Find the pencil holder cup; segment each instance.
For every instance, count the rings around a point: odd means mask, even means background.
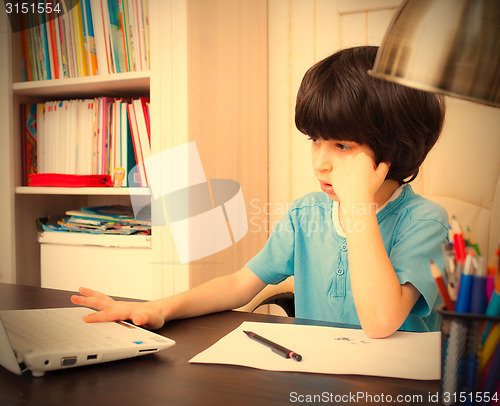
[[[500,389],[499,385],[500,377],[500,317],[490,317],[481,314],[459,313],[449,311],[438,307],[437,312],[441,315],[441,383],[440,404],[444,406],[461,405],[500,405]]]

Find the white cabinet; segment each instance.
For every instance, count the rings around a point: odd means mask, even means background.
[[[142,299],[154,299],[153,292],[154,278],[152,264],[151,236],[141,235],[126,236],[116,235],[101,235],[78,233],[52,232],[43,232],[39,234],[41,266],[41,286],[48,288],[70,290],[76,291],[81,286],[89,287],[113,295]]]

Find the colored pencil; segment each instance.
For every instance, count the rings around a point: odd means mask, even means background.
[[[436,283],[437,287],[445,305],[446,309],[450,311],[454,311],[455,307],[449,295],[448,290],[444,281],[441,273],[439,269],[431,258],[430,263],[431,274]]]

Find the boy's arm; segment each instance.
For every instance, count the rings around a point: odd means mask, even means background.
[[[408,283],[401,285],[390,261],[382,241],[375,213],[371,214],[354,214],[349,216],[349,220],[363,225],[364,230],[360,233],[361,227],[357,230],[353,227],[346,235],[348,250],[349,270],[353,295],[358,316],[362,327],[368,336],[375,338],[387,337],[400,328],[420,296],[419,292],[412,284]]]
[[[132,302],[116,301],[104,294],[87,288],[81,288],[80,292],[83,296],[73,295],[70,300],[76,304],[101,310],[85,317],[84,321],[91,322],[125,320],[130,320],[137,325],[143,325],[149,328],[156,329],[162,327],[165,321],[176,319],[192,317],[237,308],[247,303],[267,285],[259,279],[250,269],[244,267],[238,271],[232,274],[216,278],[187,291],[165,298],[147,302]]]
[[[376,215],[375,194],[384,187],[384,181],[390,166],[383,162],[376,168],[373,159],[362,152],[334,162],[334,171],[332,182],[340,199],[342,224],[345,230],[348,249],[349,269],[354,300],[360,324],[367,335],[376,339],[392,335],[403,323],[420,296],[419,291],[409,283],[401,285],[383,244]]]

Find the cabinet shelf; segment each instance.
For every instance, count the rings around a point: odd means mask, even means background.
[[[150,84],[150,71],[141,71],[137,72],[126,72],[114,74],[82,77],[47,80],[41,81],[19,82],[13,83],[13,93],[22,96],[31,96],[48,98],[53,97],[61,98],[68,97],[72,98],[98,95],[101,96],[110,96],[123,97],[123,95],[132,96],[142,96],[149,94]]]
[[[16,194],[29,195],[101,195],[105,196],[112,195],[142,195],[149,196],[150,192],[149,188],[127,188],[95,187],[83,187],[79,188],[61,187],[42,187],[20,186],[15,189]]]

